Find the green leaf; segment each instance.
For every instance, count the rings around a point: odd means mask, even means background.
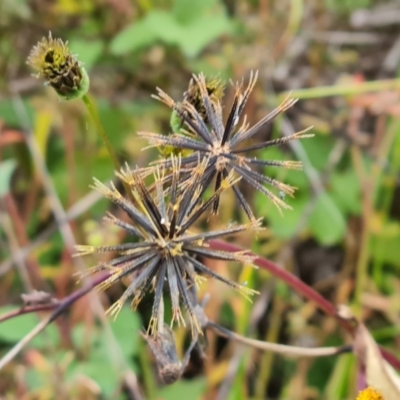
[[[104,47],[104,43],[100,40],[93,40],[93,41],[78,39],[73,39],[69,41],[69,47],[72,53],[78,54],[78,59],[83,63],[84,67],[88,70],[93,66],[100,57],[103,51]]]
[[[285,169],[281,167],[271,167],[273,166],[264,168],[264,173],[268,176],[273,177],[285,183],[297,187],[301,191],[309,191],[310,185],[307,177],[304,171],[295,170],[291,170]],[[262,150],[257,156],[257,158],[264,160],[285,161],[289,160],[293,160],[293,156],[289,153],[284,153],[277,147],[270,147]]]
[[[220,7],[218,10],[206,13],[197,14],[196,18],[190,20],[190,23],[182,23],[181,18],[184,13],[180,16],[161,10],[154,10],[150,12],[142,19],[130,25],[122,31],[112,40],[110,49],[113,54],[118,55],[150,46],[158,41],[171,45],[177,45],[187,57],[195,57],[203,48],[222,34],[231,32],[233,25]],[[202,11],[207,4],[198,6]],[[206,2],[212,4],[209,0]]]
[[[294,209],[290,210],[283,210],[283,217],[279,212],[274,204],[270,201],[261,193],[257,192],[255,200],[257,209],[257,215],[264,216],[268,219],[268,224],[276,238],[285,239],[290,239],[294,234],[297,228],[305,207],[309,200],[309,196],[308,192],[298,195],[294,198],[285,198],[285,201]]]
[[[171,14],[161,10],[154,10],[146,15],[146,23],[149,28],[157,39],[167,44],[173,45],[178,44],[181,39],[185,34],[185,30],[183,26],[179,24],[179,22],[173,18]]]
[[[12,175],[17,165],[15,160],[14,159],[11,159],[0,162],[0,197],[4,196],[5,195],[9,192],[10,188],[11,180]]]
[[[27,334],[40,322],[39,318],[34,313],[19,316],[5,321],[0,324],[0,341],[11,343],[15,343],[22,339]],[[56,345],[59,339],[57,328],[51,324],[46,329],[43,333],[41,333],[32,340],[29,345],[31,347],[43,347],[50,343]],[[8,306],[0,308],[0,315],[12,311],[17,308]]]
[[[121,371],[116,370],[112,363],[104,361],[110,359],[110,351],[113,351],[108,336],[105,331],[101,329],[93,333],[91,348],[88,353],[90,358],[85,361],[77,361],[69,368],[69,379],[74,379],[76,376],[83,375],[87,376],[94,380],[100,387],[104,395],[111,396],[119,381]],[[132,357],[137,354],[139,345],[139,331],[142,326],[139,315],[135,312],[131,311],[128,307],[123,307],[115,321],[110,322],[111,329],[118,343],[117,345],[121,350],[126,362],[131,370],[137,371],[137,365],[132,361]],[[73,334],[75,344],[83,343],[84,326],[74,328]]]
[[[139,315],[128,307],[123,307],[117,317],[115,321],[112,321],[110,325],[115,337],[124,353],[127,356],[135,355],[138,350],[139,339],[140,339],[139,331],[142,327],[142,324]]]
[[[298,142],[304,148],[311,163],[317,170],[322,170],[325,166],[328,160],[331,151],[333,147],[334,142],[333,138],[328,137],[320,135],[316,135],[311,139],[306,139]]]
[[[361,213],[361,192],[360,183],[355,171],[352,169],[350,169],[345,172],[341,173],[334,173],[331,178],[331,187],[332,197],[335,201],[335,202],[343,212],[357,215]]]
[[[309,227],[313,233],[316,240],[323,245],[331,245],[336,243],[343,239],[346,231],[346,222],[344,217],[338,210],[337,206],[328,194],[324,193],[319,196],[312,214],[309,220]]]
[[[178,44],[185,56],[189,58],[195,57],[209,44],[223,34],[228,34],[233,32],[233,26],[227,16],[221,13],[217,14],[205,15],[195,21],[185,29],[185,34],[180,37]]]
[[[109,357],[103,352],[97,351],[92,351],[89,360],[76,362],[71,365],[70,375],[68,376],[69,380],[83,375],[92,379],[100,386],[103,395],[110,396],[117,386],[119,378],[117,372],[109,361]]]
[[[199,378],[201,379],[187,380],[181,380],[171,385],[164,387],[158,394],[158,398],[161,400],[192,399],[193,400],[199,399],[204,392],[207,386],[207,383],[205,379]]]
[[[17,113],[13,104],[10,100],[2,100],[0,103],[0,115],[5,124],[13,126],[20,126],[21,124],[20,117]],[[31,105],[27,100],[23,100],[23,105],[28,115],[29,121],[33,121],[34,111],[33,107]]]
[[[116,35],[111,42],[110,46],[110,50],[112,54],[116,55],[120,55],[125,54],[129,52],[138,50],[149,46],[150,45],[154,44],[157,39],[157,36],[152,30],[148,23],[148,19],[145,17],[143,20],[136,21],[129,25],[123,30]]]
[[[182,24],[190,24],[204,13],[204,11],[216,4],[216,0],[175,0],[173,5],[172,12],[174,18]]]
[[[375,235],[371,238],[370,243],[370,250],[373,260],[381,263],[387,263],[391,264],[396,267],[400,267],[399,247],[400,241],[400,223],[391,221],[389,221],[383,226],[379,235]]]

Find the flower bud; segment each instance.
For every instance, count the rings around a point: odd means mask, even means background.
[[[46,81],[46,83],[52,86],[61,98],[67,100],[79,98],[85,95],[89,88],[89,78],[86,71],[75,55],[72,54],[68,48],[67,44],[60,39],[53,39],[50,31],[48,38],[44,38],[32,49],[27,62],[37,73],[37,77],[43,77]]]

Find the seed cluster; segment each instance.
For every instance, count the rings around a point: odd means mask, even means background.
[[[166,135],[149,132],[139,132],[140,136],[147,139],[151,147],[158,147],[162,156],[149,167],[131,170],[128,166],[116,174],[130,189],[132,202],[117,190],[112,183],[110,188],[95,180],[94,187],[126,213],[129,222],[108,214],[106,220],[126,231],[128,242],[114,246],[78,246],[78,255],[84,255],[101,252],[111,252],[116,255],[110,262],[100,264],[89,270],[88,275],[105,269],[110,272],[110,277],[98,287],[105,289],[129,276],[131,280],[121,298],[112,305],[108,311],[111,315],[116,315],[128,299],[132,298],[131,304],[134,309],[149,290],[155,294],[148,331],[149,342],[162,340],[164,333],[164,315],[163,298],[164,286],[168,287],[172,310],[172,323],[185,324],[185,319],[181,309],[182,304],[187,313],[193,338],[203,332],[195,312],[197,304],[197,288],[206,277],[212,277],[240,291],[246,298],[257,292],[220,275],[206,266],[204,259],[231,261],[252,265],[253,259],[244,252],[233,253],[215,250],[208,246],[208,241],[234,235],[249,230],[255,232],[261,229],[261,221],[255,217],[245,195],[240,190],[238,183],[242,178],[265,195],[277,206],[278,210],[290,208],[282,194],[294,195],[295,188],[264,175],[255,168],[268,166],[301,169],[301,164],[296,161],[260,160],[249,153],[266,147],[283,144],[295,139],[306,138],[313,136],[305,131],[283,138],[263,141],[253,144],[247,143],[278,115],[293,105],[296,101],[288,99],[251,128],[245,118],[239,123],[249,96],[256,83],[257,73],[252,73],[247,88],[240,82],[234,86],[235,94],[226,122],[224,122],[222,105],[224,86],[219,79],[207,80],[203,74],[194,75],[181,102],[176,102],[159,88],[156,98],[172,109],[171,127],[174,131]],[[232,189],[249,222],[241,225],[232,224],[224,229],[206,232],[196,229],[197,222],[205,215],[218,214],[221,193],[228,189]],[[211,195],[205,196],[205,192],[212,184],[213,190]]]
[[[89,78],[86,71],[76,56],[71,53],[68,47],[68,42],[64,43],[60,38],[54,39],[50,32],[48,38],[43,38],[32,50],[28,58],[27,62],[37,73],[37,77],[43,77],[47,84],[51,85],[62,99],[71,99],[81,97],[88,91],[89,85]]]

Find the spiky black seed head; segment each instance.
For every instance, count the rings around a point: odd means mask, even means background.
[[[217,231],[199,232],[195,231],[195,223],[208,210],[222,190],[236,183],[232,173],[222,180],[220,187],[208,201],[202,202],[203,184],[203,177],[208,164],[206,159],[202,160],[193,171],[191,177],[185,181],[184,189],[180,186],[181,168],[180,158],[172,157],[171,162],[171,179],[165,184],[166,171],[164,167],[155,168],[153,191],[146,186],[141,170],[131,171],[128,167],[117,174],[131,189],[135,203],[133,204],[118,191],[112,183],[110,188],[95,179],[95,188],[125,212],[129,218],[129,223],[110,215],[106,219],[124,230],[128,236],[127,243],[114,246],[77,246],[78,254],[83,255],[102,252],[112,252],[117,255],[107,263],[103,263],[89,270],[88,274],[107,269],[111,274],[109,278],[98,286],[103,290],[129,276],[131,282],[119,300],[108,309],[108,313],[116,315],[128,298],[132,297],[132,306],[136,307],[148,290],[154,291],[154,300],[149,329],[150,334],[155,335],[161,330],[164,322],[162,300],[164,284],[168,286],[172,305],[172,322],[185,325],[181,307],[182,303],[188,312],[193,336],[201,332],[201,327],[198,322],[195,312],[196,305],[190,290],[198,286],[207,276],[215,278],[238,290],[247,297],[256,291],[228,279],[211,270],[199,260],[205,258],[239,262],[252,265],[253,258],[242,252],[230,253],[211,249],[207,244],[207,240],[235,234],[248,230],[260,230],[260,220],[243,225],[233,225]]]
[[[209,93],[206,79],[203,74],[193,76],[193,80],[202,103],[202,107],[195,106],[188,101],[177,103],[159,88],[158,95],[154,97],[169,106],[178,117],[184,122],[183,128],[167,136],[149,132],[142,132],[138,134],[147,139],[152,147],[160,147],[167,146],[182,153],[190,151],[191,153],[182,157],[182,166],[186,169],[188,178],[196,167],[198,159],[207,161],[203,179],[203,188],[207,188],[213,182],[217,193],[222,181],[231,173],[241,177],[255,188],[264,194],[277,206],[278,210],[291,208],[278,193],[282,193],[293,197],[296,188],[264,175],[256,171],[254,167],[259,166],[284,167],[290,169],[301,169],[301,163],[296,161],[261,160],[248,154],[252,151],[289,142],[289,141],[314,136],[305,130],[286,137],[272,140],[262,141],[253,145],[245,144],[251,139],[278,115],[292,106],[297,101],[292,99],[286,99],[278,107],[251,128],[244,117],[241,126],[239,123],[249,96],[255,85],[258,73],[252,74],[248,85],[245,89],[242,82],[236,84],[234,99],[227,119],[224,123],[221,99]],[[239,203],[251,220],[255,220],[252,210],[236,184],[231,186]],[[157,160],[156,165],[171,167],[171,161],[167,159]],[[219,206],[219,195],[213,203],[213,212],[217,214]]]

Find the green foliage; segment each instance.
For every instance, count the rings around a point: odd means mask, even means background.
[[[266,217],[275,237],[290,239],[299,228],[306,229],[320,243],[324,245],[330,245],[341,242],[347,230],[346,221],[348,215],[359,215],[361,211],[361,196],[359,180],[351,164],[343,169],[335,169],[331,175],[329,183],[324,187],[325,191],[313,198],[312,194],[313,188],[306,174],[302,171],[282,171],[271,167],[267,169],[268,175],[276,177],[281,180],[298,188],[294,198],[284,198],[293,209],[284,212],[283,217],[279,214],[273,204],[264,201],[262,196],[257,193],[255,197],[256,207]],[[310,140],[305,140],[301,142],[313,167],[320,172],[324,172],[333,144],[332,139],[325,136],[317,136]],[[261,159],[282,160],[287,159],[287,155],[277,148],[271,148],[262,152]],[[311,211],[310,215],[304,214]]]
[[[19,115],[16,114],[15,106],[12,101],[8,100],[0,100],[0,117],[2,121],[8,125],[13,126],[19,126],[21,121]],[[22,103],[28,115],[29,121],[33,121],[34,111],[33,107],[27,99],[24,99]]]
[[[399,247],[400,239],[400,223],[396,221],[388,221],[383,225],[378,233],[372,236],[370,243],[370,249],[373,260],[374,260],[380,263],[387,263],[392,265],[400,269]]]
[[[5,321],[1,323],[0,336],[0,341],[12,344],[17,342],[32,330],[33,330],[40,320],[35,314],[26,314]],[[54,346],[58,345],[59,337],[56,326],[54,324],[48,326],[44,334],[36,336],[30,343],[28,347],[44,348],[50,344]],[[0,314],[4,314],[14,310],[17,308],[10,306],[5,306],[0,308]]]
[[[385,52],[393,42],[388,35],[385,49],[370,43],[366,46],[334,46],[334,51],[322,40],[312,41],[300,56],[287,56],[295,35],[285,8],[277,1],[270,3],[262,21],[260,1],[202,0],[156,0],[126,1],[66,0],[42,1],[37,8],[30,0],[0,0],[0,71],[0,198],[11,189],[34,251],[28,261],[37,263],[42,276],[54,290],[74,290],[74,286],[62,287],[65,272],[74,270],[66,254],[64,242],[59,231],[37,247],[35,242],[47,228],[55,223],[50,200],[43,189],[43,184],[24,140],[7,140],[26,126],[25,111],[32,128],[36,125],[42,111],[48,114],[48,130],[37,137],[52,183],[66,210],[89,193],[93,175],[106,182],[114,177],[114,168],[86,113],[78,102],[56,104],[40,82],[33,83],[25,63],[27,48],[49,30],[69,41],[70,48],[90,71],[101,121],[120,160],[147,166],[156,152],[142,153],[135,132],[141,130],[158,131],[168,126],[168,114],[149,96],[156,86],[171,90],[172,97],[179,99],[191,73],[198,72],[228,80],[251,69],[259,69],[265,82],[258,82],[248,108],[248,120],[253,123],[265,106],[264,83],[269,81],[270,71],[263,66],[265,61],[290,68],[290,79],[278,83],[279,90],[291,90],[293,83],[302,85],[303,95],[311,84],[307,97],[291,110],[290,121],[302,124],[311,116],[327,124],[325,133],[300,143],[322,181],[325,190],[316,195],[306,172],[267,168],[267,175],[299,188],[294,198],[284,198],[292,208],[281,216],[273,205],[257,193],[253,199],[258,215],[265,216],[272,252],[284,252],[289,240],[313,238],[323,245],[341,243],[345,253],[365,232],[365,218],[370,218],[371,225],[367,247],[367,291],[384,295],[391,307],[388,312],[370,313],[367,323],[376,326],[374,337],[393,347],[400,328],[389,323],[398,301],[400,224],[398,220],[398,182],[400,159],[400,136],[398,131],[390,156],[385,154],[377,161],[369,155],[376,149],[361,149],[367,173],[381,162],[385,165],[373,187],[374,213],[364,216],[361,204],[369,196],[361,191],[355,164],[347,151],[333,170],[326,171],[331,153],[338,140],[331,127],[345,135],[348,116],[354,106],[333,83],[353,74],[355,56],[361,73],[368,67],[368,79],[376,79],[382,57],[370,57],[376,51]],[[91,378],[102,389],[98,399],[124,399],[120,392],[121,379],[125,371],[116,360],[120,351],[127,367],[138,373],[139,383],[147,399],[146,368],[157,399],[206,398],[223,379],[223,370],[232,354],[216,342],[215,354],[209,354],[207,371],[216,372],[211,378],[204,373],[191,380],[183,379],[172,386],[158,387],[153,361],[138,334],[142,326],[139,315],[125,307],[115,322],[110,320],[110,328],[117,342],[115,348],[98,322],[90,326],[72,321],[67,312],[62,318],[67,332],[71,332],[73,347],[62,348],[58,324],[53,324],[31,342],[25,351],[26,358],[17,359],[9,366],[32,397],[48,397],[55,379],[65,388],[74,390],[82,378]],[[330,400],[350,398],[357,369],[353,354],[318,359],[298,369],[298,360],[275,356],[269,386],[278,386],[283,399],[289,384],[300,382],[315,396]],[[302,14],[300,36],[329,21],[330,32],[348,30],[350,15],[357,9],[374,7],[378,3],[371,0],[326,0],[318,2],[318,14]],[[100,243],[107,229],[98,229],[100,217],[111,207],[104,201],[98,201],[70,222],[77,239],[96,235]],[[40,322],[38,315],[25,315],[0,324],[0,351],[2,355]],[[226,296],[209,316],[230,329],[247,328],[245,316],[240,314],[242,303]],[[255,353],[251,351],[241,360],[229,398],[246,399],[251,390],[245,384]],[[16,298],[23,289],[15,271],[0,276],[3,304]],[[280,294],[287,308],[297,311],[303,303],[286,284],[267,281],[268,289]],[[255,155],[262,158],[286,160],[294,158],[286,146],[283,151],[276,148]],[[11,256],[7,238],[0,223],[0,265]],[[261,321],[254,336],[269,325],[272,317],[268,308],[268,315]],[[308,324],[318,323],[318,333],[326,328],[319,317],[309,319]],[[165,299],[166,320],[172,320],[170,299]],[[332,104],[312,97],[336,95]],[[362,122],[366,132],[371,133],[373,123],[367,118]],[[289,9],[307,2],[288,0]],[[383,29],[366,28],[364,33],[375,35]],[[351,52],[353,63],[348,69],[345,59]],[[140,311],[146,321],[152,307]],[[337,114],[338,106],[346,119],[340,122]],[[397,117],[385,117],[388,128]],[[390,129],[382,129],[382,137],[387,140]],[[278,121],[274,128],[278,138],[281,134]],[[22,102],[18,103],[11,93],[20,94]],[[13,307],[1,307],[0,314],[10,311]],[[288,320],[285,312],[281,317],[284,327]],[[13,390],[5,397],[13,398],[18,395]],[[252,382],[260,377],[256,368]],[[351,276],[357,286],[358,273]],[[257,270],[252,278],[264,275]],[[351,231],[347,232],[347,224],[351,219]],[[280,339],[288,337],[282,329]],[[367,63],[361,53],[369,54]],[[227,99],[232,93],[228,84]],[[260,247],[267,244],[263,236]],[[344,240],[346,232],[352,240]],[[87,228],[92,223],[94,233]],[[209,289],[206,282],[201,290]]]
[[[0,162],[0,198],[9,192],[10,188],[11,178],[14,171],[17,165],[15,160],[14,159],[11,159]]]
[[[88,336],[83,325],[77,325],[73,331],[73,338],[78,348],[81,347],[81,351],[89,355],[86,360],[75,359],[68,371],[68,379],[71,380],[80,375],[86,376],[92,379],[100,386],[103,395],[109,396],[117,389],[118,381],[121,372],[112,361],[121,356],[124,358],[127,365],[132,371],[137,371],[136,363],[132,359],[138,353],[140,340],[139,331],[142,325],[139,315],[128,308],[124,307],[116,320],[110,322],[112,332],[122,352],[118,355],[119,349],[115,348],[108,335],[103,328],[97,329]],[[89,339],[89,349],[87,346],[87,339]],[[104,362],[104,360],[111,360],[111,362]]]
[[[91,41],[76,38],[69,41],[69,47],[72,53],[78,55],[79,59],[87,70],[90,70],[93,65],[99,60],[104,50],[104,42],[99,39]]]
[[[374,4],[372,0],[325,0],[326,7],[330,10],[333,11],[343,13],[350,13],[358,9],[371,7]]]
[[[207,386],[206,380],[202,378],[193,380],[185,381],[179,381],[171,385],[164,387],[158,394],[159,398],[165,400],[175,400],[179,398],[186,399],[200,399],[205,390]]]
[[[191,1],[183,0],[175,0],[173,5],[172,12],[168,12],[163,10],[153,9],[147,13],[144,17],[128,26],[122,31],[112,40],[110,48],[113,54],[118,55],[136,51],[150,46],[158,42],[173,46],[176,45],[182,52],[185,56],[190,58],[195,57],[210,43],[223,34],[231,33],[233,28],[232,22],[228,18],[215,0],[195,0]]]
[[[328,245],[334,244],[338,242],[343,238],[346,231],[346,222],[343,215],[336,206],[331,197],[327,194],[323,193],[318,196],[316,202],[315,206],[309,220],[309,227],[315,237],[321,244]]]

